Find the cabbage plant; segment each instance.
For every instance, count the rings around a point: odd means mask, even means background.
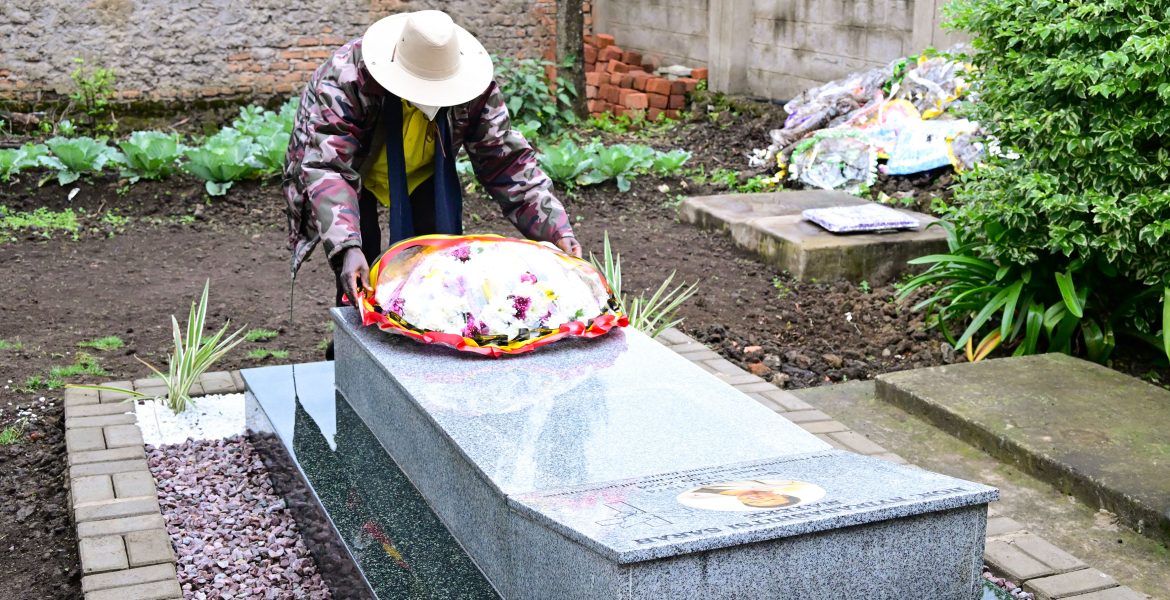
[[[72,138],[55,137],[48,140],[46,144],[52,154],[38,158],[41,164],[57,171],[58,183],[63,186],[75,182],[84,174],[99,173],[108,161],[115,155],[115,151],[107,145],[105,138],[76,137]]]
[[[34,144],[28,143],[20,147],[11,149],[0,149],[0,180],[7,182],[14,175],[25,169],[40,165],[40,157],[48,155],[48,148],[43,144]]]
[[[155,131],[136,131],[130,135],[128,139],[118,144],[122,152],[120,160],[123,166],[122,176],[128,178],[131,183],[136,183],[139,179],[158,180],[173,174],[177,170],[178,162],[186,148],[181,144],[179,135]]]
[[[571,140],[567,139],[558,144],[546,147],[538,156],[538,161],[543,171],[555,182],[568,188],[572,188],[576,185],[578,177],[592,166],[591,156],[588,151],[581,148]]]
[[[184,156],[188,161],[182,165],[186,171],[204,180],[207,193],[212,196],[220,196],[225,195],[234,182],[255,176],[258,170],[253,161],[253,156],[259,148],[250,137],[244,135],[234,128],[224,128],[198,147],[185,149]]]

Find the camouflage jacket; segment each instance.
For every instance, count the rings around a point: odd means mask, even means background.
[[[341,47],[315,71],[302,94],[286,158],[283,177],[293,276],[320,240],[331,259],[348,247],[360,247],[358,200],[362,174],[374,161],[386,141],[378,122],[386,92],[363,67],[360,37]],[[453,148],[465,147],[478,180],[518,230],[530,239],[554,242],[573,235],[564,207],[552,193],[552,182],[538,166],[534,150],[518,132],[512,130],[505,100],[494,80],[483,94],[469,102],[450,108]]]

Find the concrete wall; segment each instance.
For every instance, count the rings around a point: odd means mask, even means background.
[[[556,0],[320,0],[311,3],[276,0],[17,0],[0,2],[0,100],[37,101],[70,92],[74,57],[84,58],[87,63],[114,69],[122,100],[187,100],[288,94],[299,89],[312,71],[340,44],[361,35],[372,21],[395,12],[433,8],[448,11],[458,23],[472,31],[490,51],[502,54],[551,57],[555,50]]]
[[[803,90],[843,76],[851,72],[882,65],[898,57],[918,52],[929,46],[945,49],[963,38],[941,30],[941,7],[947,0],[594,0],[594,30],[613,34],[619,46],[661,56],[668,62],[710,67],[710,84],[714,90],[787,100]]]

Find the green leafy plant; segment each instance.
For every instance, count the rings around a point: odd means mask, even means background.
[[[140,179],[157,180],[172,175],[178,167],[178,163],[185,149],[181,143],[179,135],[155,131],[136,131],[118,145],[121,150],[120,162],[123,166],[122,176],[128,178],[131,183],[135,183]]]
[[[38,158],[40,163],[57,171],[59,185],[67,185],[76,181],[84,174],[98,174],[114,154],[104,138],[77,137],[73,138],[55,137],[47,140],[46,144],[52,154]]]
[[[250,138],[253,144],[249,162],[261,175],[273,175],[281,172],[294,123],[294,118],[297,104],[295,99],[291,99],[277,113],[254,105],[242,107],[238,117],[232,122],[232,128],[239,132],[241,136]]]
[[[192,302],[187,322],[187,331],[183,333],[176,318],[172,315],[173,348],[166,374],[141,358],[137,358],[163,380],[167,389],[166,404],[176,414],[185,411],[192,402],[189,390],[205,372],[231,350],[244,341],[242,335],[244,328],[227,335],[228,323],[211,335],[205,337],[204,330],[209,294],[209,281],[206,281],[198,303]],[[118,387],[85,385],[71,387],[113,391],[127,394],[132,398],[148,397],[143,393]]]
[[[607,231],[603,235],[603,248],[601,260],[591,254],[590,259],[591,263],[602,272],[619,304],[619,308],[628,318],[631,326],[653,337],[657,337],[664,331],[681,323],[683,319],[676,316],[678,308],[697,292],[698,281],[688,286],[684,283],[671,289],[671,284],[676,274],[675,270],[647,297],[643,294],[630,298],[623,292],[620,254],[613,253]]]
[[[633,179],[639,170],[644,169],[652,163],[653,149],[643,146],[633,146],[622,144],[618,144],[599,149],[591,162],[592,169],[581,176],[579,182],[587,185],[600,183],[611,180],[616,180],[618,191],[625,192],[629,190]]]
[[[285,350],[271,350],[262,348],[250,351],[247,355],[248,358],[256,360],[264,360],[269,358],[282,359],[288,358],[289,352]]]
[[[24,436],[24,432],[28,422],[24,419],[20,419],[14,424],[6,427],[0,431],[0,446],[6,446],[15,444]]]
[[[95,131],[113,132],[116,128],[110,112],[110,105],[115,93],[114,85],[116,77],[113,70],[99,66],[89,69],[83,58],[74,58],[74,62],[77,66],[70,75],[76,89],[69,94],[70,99],[88,116],[90,127]]]
[[[78,237],[79,225],[76,214],[70,207],[60,211],[53,211],[45,207],[40,207],[30,212],[8,212],[5,206],[0,206],[0,232],[35,231],[46,239],[50,238],[53,232],[62,231],[70,234],[75,241]]]
[[[561,77],[549,78],[548,71],[554,67],[554,63],[545,60],[529,59],[518,59],[511,57],[494,57],[499,84],[513,123],[539,123],[543,134],[550,136],[555,135],[578,120],[572,110],[572,103],[578,92],[570,82]]]
[[[864,294],[869,294],[872,292],[872,288],[870,284],[867,280],[862,280],[859,284],[859,290]]]
[[[123,348],[125,345],[124,341],[118,336],[112,335],[92,340],[84,341],[77,343],[78,347],[94,349],[105,352]]]
[[[225,195],[234,182],[255,176],[258,170],[252,159],[259,149],[251,138],[232,128],[225,128],[209,138],[199,147],[186,149],[184,155],[188,162],[184,163],[183,168],[192,174],[204,180],[207,193],[212,196],[220,196]]]
[[[571,140],[566,139],[558,144],[546,147],[538,155],[538,160],[542,169],[554,182],[570,189],[577,185],[577,178],[592,166],[592,157],[588,151],[580,147]]]
[[[35,167],[41,164],[40,158],[48,154],[48,148],[43,144],[27,143],[17,148],[7,149],[0,149],[0,180],[7,182],[13,176],[23,170]]]
[[[792,294],[792,291],[784,282],[780,277],[777,276],[772,279],[771,285],[778,291],[778,297],[782,299]]]
[[[261,342],[268,341],[275,338],[279,335],[278,331],[270,329],[258,328],[247,331],[244,337],[245,341],[250,342]]]
[[[84,375],[103,376],[108,374],[100,365],[95,357],[85,352],[78,352],[75,356],[74,362],[71,365],[51,367],[49,371],[49,380],[61,380]]]
[[[654,155],[652,162],[652,170],[657,174],[661,176],[671,176],[679,172],[687,161],[691,158],[692,154],[688,151],[681,149],[677,149],[667,152],[659,152]]]
[[[8,340],[0,339],[0,350],[18,350],[22,348],[23,344],[19,341],[15,342]]]
[[[1023,336],[1017,351],[1063,350],[1082,353],[1101,361],[1109,356],[1116,332],[1153,342],[1170,356],[1170,176],[1170,147],[1165,143],[1170,126],[1170,74],[1164,68],[1170,58],[1170,15],[1138,0],[1087,3],[1033,2],[1026,0],[958,0],[948,6],[953,25],[974,34],[972,60],[979,67],[978,102],[970,104],[965,115],[980,121],[989,134],[989,159],[962,177],[951,219],[961,242],[951,258],[931,259],[932,276],[951,273],[956,279],[937,279],[942,296],[934,301],[946,323],[963,322],[966,338],[998,333],[1005,343]],[[1002,325],[989,333],[983,328],[994,315],[1002,315]]]

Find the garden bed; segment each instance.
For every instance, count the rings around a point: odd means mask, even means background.
[[[49,599],[77,596],[76,540],[68,524],[61,478],[63,448],[60,405],[37,404],[38,397],[60,398],[60,390],[29,385],[33,378],[49,379],[49,368],[77,363],[80,341],[116,335],[125,345],[108,351],[86,350],[97,360],[76,381],[145,374],[135,355],[157,365],[165,364],[170,338],[170,314],[184,315],[206,279],[212,281],[208,328],[217,328],[230,319],[234,325],[274,330],[272,339],[245,343],[215,368],[229,369],[321,359],[329,332],[326,308],[333,303],[333,278],[321,254],[315,254],[299,275],[290,323],[288,259],[282,197],[277,183],[240,182],[226,196],[207,203],[202,181],[183,175],[124,188],[114,176],[102,176],[62,188],[53,181],[37,187],[38,173],[27,173],[0,188],[4,206],[13,211],[72,209],[77,220],[76,238],[69,231],[1,233],[16,240],[0,242],[0,269],[9,274],[0,308],[0,339],[15,347],[0,348],[0,369],[11,382],[0,393],[0,425],[10,425],[17,410],[35,408],[43,419],[29,424],[18,444],[0,449],[0,487],[9,497],[26,498],[33,509],[23,520],[0,518],[0,546],[6,553],[0,578]],[[605,231],[624,259],[625,288],[632,292],[656,285],[674,269],[680,281],[701,280],[699,294],[681,310],[681,329],[752,371],[785,387],[805,387],[952,361],[955,355],[936,332],[924,330],[922,318],[892,300],[894,288],[823,282],[799,282],[764,265],[720,234],[704,232],[679,222],[673,208],[681,196],[725,192],[730,185],[693,174],[670,177],[640,176],[627,193],[618,193],[612,182],[562,195],[585,250],[599,251]],[[702,167],[708,175],[719,169],[737,169],[779,117],[764,110],[757,116],[736,116],[726,110],[640,141],[664,150],[683,147],[695,153],[688,167]],[[465,215],[468,232],[516,233],[491,202],[477,194],[467,197]],[[1115,367],[1165,383],[1167,371],[1152,371],[1147,357],[1120,356]],[[609,137],[629,141],[630,134]]]

